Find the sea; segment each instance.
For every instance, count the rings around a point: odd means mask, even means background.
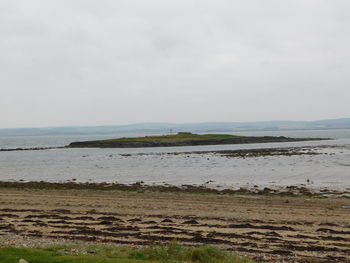
[[[304,185],[310,188],[321,189],[325,188],[346,191],[350,191],[350,129],[335,129],[331,130],[264,131],[247,131],[235,132],[230,134],[253,136],[274,136],[332,138],[331,140],[278,143],[242,144],[227,145],[145,148],[117,148],[102,149],[96,148],[13,151],[0,151],[0,181],[9,181],[84,182],[100,182],[129,184],[140,182],[151,185],[156,184],[185,185],[187,184],[221,188],[258,187],[283,187],[293,185]],[[15,136],[0,135],[0,149],[65,146],[74,141],[79,141],[126,137],[132,137],[150,135],[145,133],[118,133],[105,135],[92,134],[76,135]],[[280,148],[282,147],[310,147],[320,154],[316,155],[270,156],[243,158],[234,158],[216,154],[210,151],[249,149],[266,148]],[[199,151],[203,153],[194,153]]]

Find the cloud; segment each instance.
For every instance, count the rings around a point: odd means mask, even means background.
[[[3,101],[0,107],[1,127],[117,124],[148,121],[186,122],[207,121],[247,121],[281,119],[293,119],[298,120],[346,117],[348,113],[349,54],[350,35],[346,33],[350,25],[350,2],[344,1],[309,0],[305,1],[250,0],[246,1],[197,1],[193,0],[165,1],[156,0],[144,1],[81,0],[13,1],[5,0],[0,2],[0,89]]]

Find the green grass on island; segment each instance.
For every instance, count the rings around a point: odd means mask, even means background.
[[[58,246],[47,248],[0,248],[0,263],[16,263],[23,259],[30,263],[139,263],[227,263],[252,263],[256,262],[246,258],[240,257],[233,253],[227,252],[218,248],[210,246],[196,247],[185,247],[175,242],[162,246],[141,248],[123,247],[114,247],[98,245],[94,246]]]
[[[73,142],[66,147],[77,148],[88,147],[111,148],[132,148],[155,147],[184,146],[213,145],[229,144],[256,143],[286,142],[317,140],[325,140],[321,138],[292,138],[281,136],[278,137],[274,136],[241,136],[226,134],[195,134],[188,132],[180,132],[176,134],[156,136],[135,137],[125,138],[118,138],[101,140]]]
[[[122,138],[114,139],[102,140],[105,142],[119,142],[117,141],[124,142],[177,142],[185,141],[202,140],[212,140],[233,139],[240,138],[243,136],[238,136],[226,134],[195,134],[188,132],[179,132],[179,133],[171,135],[151,136],[140,137],[130,138]]]

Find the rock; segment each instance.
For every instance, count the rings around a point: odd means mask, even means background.
[[[24,259],[20,259],[19,262],[20,263],[27,263],[29,262]]]
[[[164,223],[173,223],[173,220],[169,219],[165,219],[160,222]]]
[[[192,219],[193,220],[188,220],[183,222],[182,224],[189,224],[194,225],[195,224],[199,224],[196,220]]]

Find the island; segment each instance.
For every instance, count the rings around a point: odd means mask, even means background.
[[[188,132],[179,132],[179,133],[170,135],[152,136],[129,138],[124,138],[101,140],[90,141],[72,142],[66,147],[71,148],[132,148],[155,147],[193,146],[208,145],[238,144],[259,143],[286,142],[308,141],[321,140],[326,140],[326,138],[292,138],[281,136],[277,137],[273,136],[240,136],[225,134],[196,134]]]

